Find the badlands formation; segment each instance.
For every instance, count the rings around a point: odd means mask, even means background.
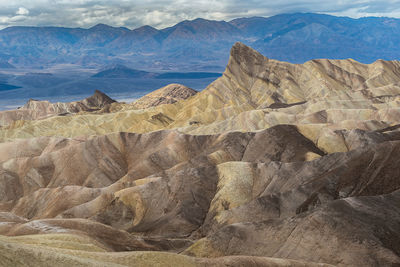
[[[59,104],[31,101],[19,110],[0,112],[0,266],[400,266],[400,61],[377,61],[367,66],[352,60],[315,60],[299,65],[271,60],[239,42],[232,48],[229,62],[223,76],[199,93],[181,85],[169,85],[131,104],[117,103],[100,92],[81,102]]]

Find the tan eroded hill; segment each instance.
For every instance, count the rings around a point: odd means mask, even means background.
[[[163,129],[177,128],[182,132],[194,134],[216,134],[231,131],[255,131],[265,129],[278,124],[296,124],[305,136],[313,140],[319,147],[327,152],[335,152],[335,146],[331,144],[341,137],[335,131],[345,129],[380,130],[396,124],[399,115],[400,91],[399,83],[400,63],[396,61],[378,61],[370,65],[366,65],[350,60],[314,60],[301,65],[291,64],[268,59],[252,49],[238,42],[232,49],[229,63],[224,74],[206,89],[187,100],[143,110],[132,110],[130,105],[118,106],[117,111],[99,116],[90,114],[68,117],[55,117],[38,121],[19,121],[13,125],[0,130],[0,140],[9,140],[42,136],[58,136],[69,137],[104,134],[122,131],[140,133]],[[336,151],[345,151],[344,145],[339,145]]]
[[[144,250],[178,252],[199,257],[217,257],[242,254],[328,263],[341,266],[373,265],[375,261],[383,265],[400,261],[394,241],[399,239],[396,221],[400,218],[396,205],[400,186],[398,175],[400,145],[398,132],[370,133],[359,130],[347,134],[353,145],[351,152],[326,155],[292,126],[279,125],[257,133],[230,133],[218,135],[187,135],[173,131],[162,131],[145,134],[114,134],[86,139],[68,139],[44,137],[0,144],[0,150],[4,152],[1,159],[1,208],[4,212],[1,220],[0,233],[10,236],[37,235],[38,241],[46,238],[45,234],[66,234],[82,236],[96,240],[96,246],[108,251]],[[323,235],[327,240],[336,239],[327,246],[321,243],[321,226],[326,227]],[[55,241],[54,246],[66,246],[69,242]],[[390,232],[375,232],[374,227],[385,229]],[[273,234],[274,244],[266,237]],[[71,249],[78,249],[73,242]],[[240,233],[234,234],[238,226]],[[232,244],[227,248],[221,244]],[[369,240],[360,244],[360,240]]]
[[[22,107],[16,110],[2,111],[0,113],[0,126],[7,126],[17,121],[24,121],[38,120],[55,116],[64,116],[78,113],[83,112],[92,112],[100,110],[110,105],[116,101],[99,91],[97,89],[93,95],[81,101],[77,101],[68,103],[51,103],[48,101],[40,101],[31,99]]]
[[[132,107],[138,109],[144,109],[158,106],[164,104],[172,104],[180,100],[184,100],[196,94],[196,91],[183,85],[177,84],[170,84],[144,96],[136,101],[132,103]]]
[[[44,265],[111,266],[326,266],[394,266],[400,264],[400,173],[397,168],[400,164],[399,62],[378,61],[367,66],[351,60],[315,60],[299,65],[269,60],[250,48],[238,43],[232,48],[230,61],[224,74],[205,90],[184,100],[137,110],[129,104],[113,103],[94,113],[52,117],[39,120],[19,121],[0,129],[0,220],[0,266]],[[146,103],[161,103],[162,90],[147,97]]]

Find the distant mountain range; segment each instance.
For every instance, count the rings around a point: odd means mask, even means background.
[[[7,84],[5,83],[0,83],[0,91],[5,91],[17,89],[22,87],[20,87],[16,86]]]
[[[222,75],[221,73],[203,72],[166,72],[162,73],[150,72],[139,70],[133,69],[126,66],[120,64],[116,64],[108,67],[91,76],[94,78],[111,78],[134,79],[138,78],[143,79],[197,79],[212,78],[216,78]]]
[[[230,47],[238,40],[251,46],[271,58],[298,63],[317,58],[327,58],[334,59],[351,58],[366,63],[381,59],[391,60],[400,58],[398,46],[400,42],[400,19],[371,17],[356,19],[309,13],[296,13],[294,14],[284,14],[266,18],[262,17],[240,18],[228,22],[199,19],[181,22],[172,27],[159,30],[149,26],[145,26],[132,30],[125,28],[118,28],[100,24],[88,29],[51,27],[10,27],[0,31],[0,62],[5,62],[17,67],[47,67],[58,64],[72,64],[96,68],[109,64],[123,64],[136,69],[180,71],[220,71],[227,62]]]
[[[93,75],[92,77],[97,78],[153,78],[155,74],[150,72],[133,69],[127,67],[123,65],[117,64],[118,65],[111,66]]]

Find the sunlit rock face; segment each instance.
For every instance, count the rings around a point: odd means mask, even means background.
[[[139,109],[144,109],[154,107],[165,104],[172,104],[180,100],[186,99],[196,94],[196,91],[183,85],[177,84],[170,84],[144,96],[133,103],[132,104],[133,107]]]

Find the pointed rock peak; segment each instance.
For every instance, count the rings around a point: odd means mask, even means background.
[[[104,24],[100,24],[102,23],[98,24],[90,28],[89,29],[89,30],[94,31],[100,31],[117,30],[124,30],[129,31],[128,29],[121,27],[119,27],[119,28]]]
[[[142,33],[156,33],[160,31],[155,28],[148,25],[145,25],[143,26],[133,30],[133,32]]]
[[[105,24],[99,23],[101,24],[98,24],[90,28],[90,30],[101,29],[103,29],[112,28],[112,27]]]
[[[84,101],[91,106],[98,107],[103,107],[108,104],[110,104],[116,102],[116,101],[108,96],[104,93],[98,90],[96,90],[94,94],[91,96],[85,99]]]
[[[193,20],[190,22],[195,23],[201,24],[204,23],[209,23],[218,22],[220,21],[213,20],[209,20],[202,18],[197,18]]]
[[[261,66],[265,66],[268,63],[269,59],[265,57],[261,54],[252,48],[240,42],[236,42],[231,49],[229,62],[226,70],[234,71],[236,76],[241,73],[239,72],[244,72],[250,75],[253,74],[255,70]],[[238,70],[241,69],[241,71]]]
[[[199,22],[211,21],[213,20],[209,20],[202,18],[195,18],[197,19],[193,19],[192,21]]]
[[[188,27],[197,27],[195,28],[202,27],[210,27],[214,26],[219,23],[221,23],[220,21],[203,19],[204,18],[196,18],[198,19],[189,20],[185,20],[181,22],[180,22],[171,28]]]
[[[257,51],[250,47],[240,42],[236,42],[231,49],[230,55],[231,57],[239,62],[246,62],[250,60],[258,59],[263,61],[267,58],[261,54]]]
[[[95,90],[94,94],[92,95],[95,96],[99,96],[104,97],[102,96],[108,97],[106,94],[99,90]]]

